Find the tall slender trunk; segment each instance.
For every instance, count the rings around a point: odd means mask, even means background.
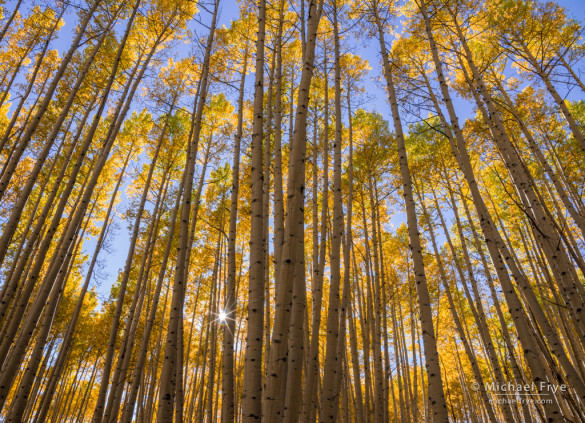
[[[383,61],[384,71],[393,118],[396,135],[396,144],[399,161],[403,192],[407,216],[408,232],[415,276],[415,280],[419,302],[419,310],[425,354],[425,365],[428,377],[428,397],[434,421],[448,422],[448,413],[446,405],[436,340],[432,315],[432,311],[425,272],[416,212],[416,207],[412,191],[412,183],[407,158],[404,138],[392,74],[385,43],[383,26],[378,15],[378,10],[373,10],[376,22]]]
[[[327,61],[325,54],[324,72],[325,76],[323,147],[323,157],[322,161],[323,173],[323,191],[321,205],[320,240],[315,233],[314,245],[315,262],[313,270],[312,289],[312,303],[311,336],[309,347],[307,369],[304,381],[302,419],[304,423],[312,423],[313,408],[316,407],[316,380],[319,367],[319,343],[322,307],[324,270],[325,266],[327,241],[327,230],[329,195],[329,116],[328,76]],[[314,179],[314,195],[317,195],[317,145],[314,145],[314,161],[313,165]],[[315,216],[315,232],[319,230]],[[313,205],[317,208],[316,197]],[[318,210],[314,210],[315,215]]]
[[[264,108],[263,104],[264,82],[264,50],[266,18],[266,0],[258,0],[258,29],[256,43],[256,54],[253,113],[253,120],[251,154],[251,178],[250,255],[247,315],[247,330],[242,401],[242,418],[244,423],[260,421],[262,417],[262,364],[264,313],[264,297],[265,283],[264,276],[265,258],[264,247],[265,239],[263,207],[264,196],[263,189],[263,141],[264,133],[263,128]]]
[[[341,188],[341,154],[342,132],[341,88],[341,76],[338,13],[337,1],[333,1],[333,18],[334,48],[335,61],[334,65],[335,75],[334,79],[335,97],[335,130],[333,176],[333,216],[330,261],[330,269],[331,275],[329,293],[329,302],[327,320],[326,353],[324,365],[323,394],[322,392],[319,420],[323,422],[328,421],[333,422],[337,421],[338,408],[335,407],[339,389],[337,382],[338,361],[340,352],[338,349],[340,293],[341,271],[341,243],[344,231],[344,224]],[[344,263],[345,268],[349,265]]]
[[[432,221],[421,194],[419,193],[422,208],[427,224],[436,262],[437,262],[441,279],[444,286],[452,316],[454,321],[457,332],[462,342],[472,368],[473,375],[479,387],[479,392],[490,421],[497,422],[495,412],[485,387],[484,379],[481,372],[476,355],[471,345],[470,340],[463,326],[453,299],[452,288],[442,262],[439,251],[437,246],[435,233],[432,225]],[[506,421],[514,421],[510,415],[505,413]],[[504,384],[505,379],[496,380],[497,383]],[[454,260],[458,259],[454,256]]]
[[[243,60],[239,90],[237,128],[234,140],[234,148],[232,170],[232,187],[231,192],[228,237],[227,277],[224,310],[226,317],[223,336],[222,367],[222,423],[233,423],[235,418],[234,385],[234,343],[236,315],[237,310],[236,297],[236,244],[239,184],[241,139],[243,135],[243,114],[245,79],[248,63],[248,45],[246,44]]]
[[[178,341],[182,342],[182,338],[179,333],[180,323],[183,319],[183,310],[185,294],[185,289],[188,272],[187,266],[190,231],[190,219],[193,178],[195,164],[202,123],[203,112],[207,94],[211,55],[215,32],[219,5],[219,0],[215,0],[215,3],[203,62],[198,96],[196,100],[197,107],[188,139],[187,160],[183,175],[184,187],[180,218],[179,245],[177,249],[177,256],[170,315],[168,324],[163,365],[160,378],[160,386],[157,417],[157,422],[161,423],[171,421],[174,412],[176,380],[175,375],[178,368],[182,373],[182,354],[178,354]],[[182,403],[177,406],[182,408]]]

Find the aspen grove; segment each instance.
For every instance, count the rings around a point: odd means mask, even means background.
[[[585,17],[579,0],[4,0],[0,6],[0,422],[314,423],[449,422],[492,423],[585,422]]]

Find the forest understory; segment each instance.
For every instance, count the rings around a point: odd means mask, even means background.
[[[585,422],[585,82],[584,11],[577,0],[61,0],[0,0],[0,422],[314,423],[424,422],[523,423]]]

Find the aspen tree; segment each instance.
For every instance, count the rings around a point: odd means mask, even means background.
[[[171,314],[169,319],[163,366],[160,381],[161,379],[157,417],[157,422],[170,421],[175,406],[174,395],[173,376],[178,369],[182,369],[182,357],[179,357],[177,343],[179,339],[179,327],[183,317],[184,289],[188,272],[186,266],[190,224],[195,225],[195,221],[190,223],[191,200],[194,169],[201,129],[202,118],[208,89],[209,67],[211,52],[213,45],[219,4],[219,0],[215,0],[211,24],[207,41],[198,90],[198,95],[195,101],[196,112],[193,117],[192,125],[188,139],[187,154],[187,162],[183,176],[184,182],[182,205],[181,204],[179,246],[177,252],[176,266],[171,304]],[[181,359],[181,363],[177,363],[177,359]]]
[[[241,72],[238,98],[237,127],[234,139],[234,146],[232,170],[232,186],[230,200],[229,227],[228,239],[227,276],[224,312],[226,316],[226,321],[224,327],[222,357],[222,422],[227,423],[233,422],[235,418],[234,385],[234,345],[236,314],[237,310],[236,295],[236,240],[240,168],[241,141],[243,136],[243,117],[245,80],[247,71],[249,50],[248,42],[246,41],[242,58],[242,68]]]
[[[251,171],[250,248],[250,258],[247,313],[247,331],[242,400],[242,421],[246,423],[262,420],[262,365],[264,314],[264,297],[265,283],[264,276],[265,256],[264,251],[265,235],[264,226],[263,203],[264,199],[263,186],[264,172],[262,158],[264,135],[263,127],[264,109],[263,101],[264,85],[264,78],[266,10],[266,0],[258,0],[258,29],[256,43],[256,53],[252,133],[251,156]]]
[[[412,186],[404,142],[404,138],[393,81],[391,66],[389,62],[382,23],[378,14],[377,6],[375,3],[372,10],[377,28],[383,61],[384,71],[396,134],[396,143],[401,173],[403,193],[407,214],[409,237],[414,269],[416,286],[419,299],[419,309],[425,353],[428,382],[428,397],[434,419],[441,421],[448,421],[448,418],[438,353],[436,343],[436,337],[432,317],[432,313],[425,272],[419,233],[417,227],[416,208],[412,192]]]
[[[340,51],[338,12],[337,2],[334,0],[332,5],[334,40],[334,58],[335,118],[335,127],[333,177],[333,214],[330,263],[331,274],[329,294],[329,305],[327,321],[326,355],[324,365],[323,389],[319,417],[319,421],[336,421],[338,410],[336,406],[336,399],[339,394],[337,380],[338,362],[340,353],[337,349],[339,333],[339,319],[341,268],[341,243],[344,232],[344,227],[341,192],[341,157],[342,141],[341,78]]]
[[[309,3],[307,22],[307,39],[303,57],[303,65],[296,106],[296,111],[293,128],[291,148],[292,153],[289,159],[289,173],[287,191],[286,217],[281,261],[282,263],[278,278],[282,287],[280,291],[286,299],[286,294],[292,285],[294,273],[302,258],[298,257],[299,247],[298,243],[299,229],[303,227],[304,189],[304,165],[306,146],[306,127],[310,85],[313,73],[317,32],[322,12],[323,2],[315,0]],[[276,421],[283,417],[283,405],[279,399],[286,397],[286,367],[283,358],[286,354],[289,322],[289,314],[285,305],[289,303],[288,300],[276,298],[276,304],[281,304],[275,311],[266,384],[264,391],[262,409],[262,418],[272,421]]]

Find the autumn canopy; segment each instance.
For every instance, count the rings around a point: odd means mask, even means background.
[[[2,0],[0,8],[0,422],[314,423],[585,422],[585,14],[580,0],[149,0]]]

